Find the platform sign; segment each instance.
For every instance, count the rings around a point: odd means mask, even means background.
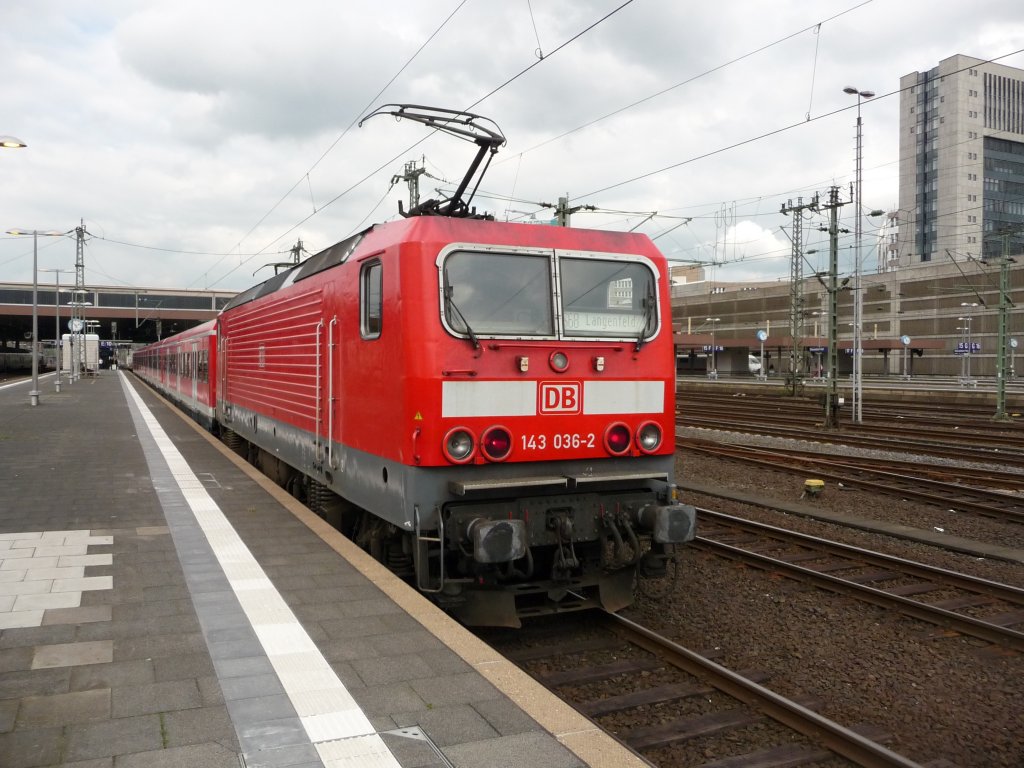
[[[713,351],[717,353],[725,351],[725,347],[720,345],[714,345],[712,348],[712,345],[703,345],[702,350],[703,352],[708,353]]]
[[[981,352],[981,342],[958,342],[954,351],[955,354],[971,354]]]
[[[821,346],[816,347],[808,347],[807,350],[813,353],[823,353],[827,351],[827,347]]]

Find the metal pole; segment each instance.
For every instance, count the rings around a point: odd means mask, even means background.
[[[37,269],[37,244],[38,232],[33,229],[33,303],[32,326],[32,362],[31,366],[32,374],[32,390],[30,394],[30,402],[32,406],[37,406],[39,401],[38,372],[38,292]]]
[[[971,377],[972,336],[971,324],[972,318],[970,314],[966,320],[967,345],[966,358],[966,363],[967,377],[969,384]]]
[[[53,269],[56,274],[55,297],[55,359],[56,376],[55,389],[56,393],[60,393],[62,370],[62,359],[60,344],[60,306],[59,302],[60,296],[60,279],[59,274],[63,270]]]
[[[1007,317],[1009,298],[1009,248],[1010,236],[1009,233],[1003,235],[1003,250],[1000,262],[1000,298],[999,309],[996,365],[997,385],[997,407],[994,420],[1009,420],[1006,408],[1006,384],[1007,372],[1006,359],[1007,337]]]
[[[830,199],[828,207],[830,211],[830,221],[828,229],[830,241],[830,261],[828,291],[829,311],[828,366],[829,376],[826,397],[825,427],[829,429],[838,428],[838,393],[837,389],[838,367],[837,345],[838,341],[838,210],[838,188],[833,186],[830,190]]]
[[[853,422],[862,423],[863,377],[862,363],[863,359],[862,348],[863,302],[861,291],[862,207],[863,203],[862,184],[862,129],[861,106],[862,99],[870,99],[876,95],[873,91],[848,86],[843,89],[844,93],[857,96],[855,180],[855,244],[853,288],[854,295],[853,372]]]
[[[716,323],[712,320],[712,347],[711,352],[712,374],[715,378],[717,375],[716,358],[715,337]]]
[[[854,292],[853,399],[853,422],[862,423],[863,374],[862,369],[862,316],[863,302],[861,286],[862,202],[862,144],[861,95],[858,91],[857,98],[856,152],[855,182],[856,186],[855,223]]]
[[[38,270],[42,272],[53,272],[56,276],[55,315],[56,319],[55,338],[56,371],[55,392],[60,393],[61,387],[63,370],[62,359],[60,324],[60,279],[59,275],[64,272],[70,272],[70,270],[65,270],[57,268],[45,269]]]

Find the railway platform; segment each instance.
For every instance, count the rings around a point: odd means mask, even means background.
[[[0,386],[0,463],[5,481],[0,491],[0,765],[10,768],[65,765],[80,768],[266,767],[461,766],[648,766],[448,617],[123,371],[104,371],[54,390],[52,376],[41,378],[39,406],[30,406],[30,381]]]

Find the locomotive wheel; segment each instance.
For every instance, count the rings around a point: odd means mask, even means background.
[[[237,454],[241,454],[242,441],[239,435],[231,429],[224,429],[222,437],[223,441],[228,448]]]
[[[329,488],[315,480],[310,479],[309,484],[307,504],[312,511],[342,533],[346,533],[345,526],[346,512],[351,506]]]

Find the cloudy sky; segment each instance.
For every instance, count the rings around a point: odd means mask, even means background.
[[[718,281],[787,277],[789,246],[779,206],[853,181],[856,98],[842,93],[847,84],[878,94],[864,104],[864,207],[894,209],[898,198],[898,79],[960,52],[1024,69],[1024,19],[1019,0],[981,0],[960,4],[915,0],[865,0],[681,2],[677,0],[393,0],[389,2],[226,0],[7,0],[0,32],[0,132],[26,141],[27,149],[0,149],[0,227],[66,231],[83,221],[90,235],[85,256],[87,284],[240,290],[266,277],[299,239],[311,254],[374,222],[395,218],[407,188],[390,183],[408,161],[425,162],[422,196],[434,197],[462,176],[476,148],[411,122],[378,116],[357,128],[358,119],[385,103],[412,103],[468,110],[492,119],[508,138],[485,178],[475,205],[502,220],[549,219],[558,196],[598,209],[574,215],[573,226],[645,231],[673,261],[705,264]],[[0,281],[32,281],[32,239],[0,235]],[[39,239],[39,268],[74,269],[74,244],[66,238]],[[808,230],[804,243],[811,249],[822,235]]]

